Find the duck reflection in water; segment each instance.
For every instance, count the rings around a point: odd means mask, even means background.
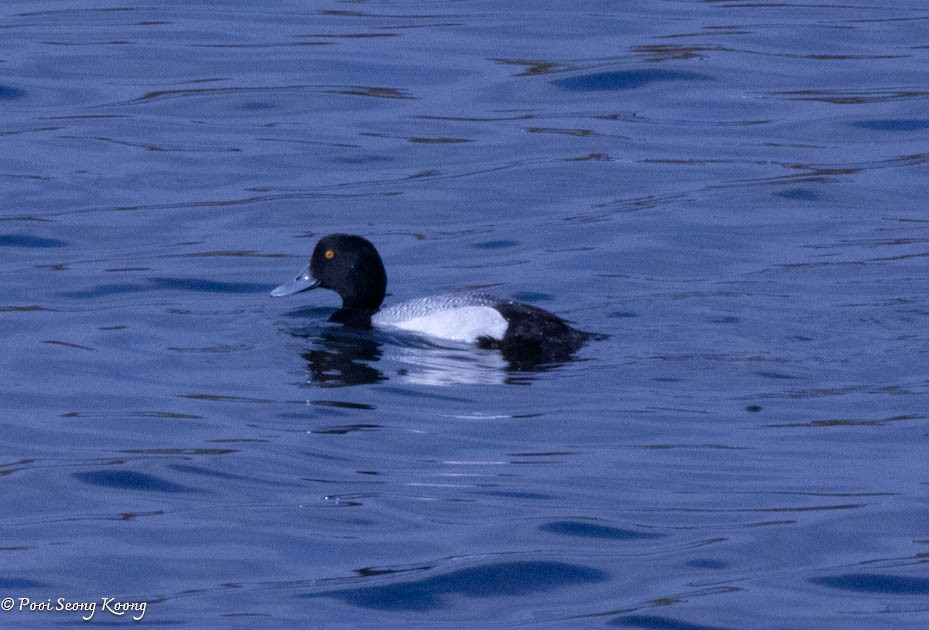
[[[325,387],[338,387],[371,384],[388,379],[383,372],[372,365],[382,358],[381,344],[375,341],[342,329],[323,330],[311,349],[302,352],[302,358],[306,361],[309,378],[312,383]]]
[[[311,331],[289,331],[292,335],[310,341],[311,345],[300,353],[306,364],[309,383],[323,387],[341,387],[370,384],[392,379],[411,384],[434,385],[480,384],[529,384],[534,374],[558,367],[561,363],[535,362],[523,356],[508,357],[498,351],[477,349],[468,344],[438,344],[415,335],[382,334],[372,331],[361,331],[350,328],[329,326]]]

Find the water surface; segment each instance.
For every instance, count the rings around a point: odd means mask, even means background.
[[[143,623],[205,627],[514,626],[669,628],[924,628],[929,622],[926,562],[929,310],[927,183],[928,12],[918,4],[701,2],[449,3],[160,2],[148,5],[13,0],[0,7],[0,254],[0,325],[6,346],[0,388],[1,596],[77,601],[150,601]],[[388,268],[390,300],[473,288],[537,304],[609,338],[589,344],[570,362],[518,370],[493,352],[401,335],[346,330],[325,322],[338,300],[323,291],[272,301],[267,292],[302,266],[319,236],[339,231],[363,234],[377,244]],[[77,612],[1,612],[5,623],[83,624]]]

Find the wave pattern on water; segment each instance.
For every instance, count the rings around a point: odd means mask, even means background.
[[[93,1],[11,0],[0,5],[0,142],[3,368],[0,392],[3,590],[12,597],[88,599],[115,592],[152,602],[147,621],[224,628],[233,618],[261,616],[278,626],[522,625],[675,628],[812,627],[830,629],[925,626],[925,448],[929,348],[927,82],[926,10],[916,4],[669,2],[501,3],[471,0],[428,8],[403,0],[319,8],[296,0],[257,5],[239,0],[107,7]],[[520,369],[490,350],[328,324],[339,298],[317,290],[283,306],[266,295],[278,280],[307,259],[319,236],[342,230],[374,240],[388,267],[390,301],[461,291],[487,291],[536,304],[607,336],[566,361]],[[38,618],[11,610],[13,623]]]

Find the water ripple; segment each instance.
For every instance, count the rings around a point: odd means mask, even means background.
[[[327,591],[304,595],[309,598],[327,597],[341,600],[347,604],[362,608],[399,611],[422,611],[446,608],[450,606],[445,600],[450,594],[478,598],[525,595],[578,585],[602,582],[609,578],[605,572],[590,567],[559,562],[525,561],[497,563],[459,570],[416,581]]]

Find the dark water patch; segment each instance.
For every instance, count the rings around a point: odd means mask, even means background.
[[[27,235],[0,234],[0,246],[10,247],[31,248],[54,248],[66,246],[68,243],[60,240]]]
[[[154,448],[150,449],[124,449],[119,452],[129,454],[154,455],[176,455],[189,456],[212,455],[222,455],[235,453],[239,451],[235,449],[203,448],[195,448],[191,449],[177,448]]]
[[[372,424],[359,423],[355,424],[340,426],[336,426],[311,430],[310,433],[314,434],[337,435],[344,435],[355,432],[374,431],[384,428],[383,426],[378,424]]]
[[[31,580],[22,578],[8,578],[0,577],[0,589],[5,590],[12,590],[30,588],[37,588],[45,586],[45,584]]]
[[[143,103],[161,99],[186,97],[195,96],[206,96],[240,94],[246,94],[254,92],[294,89],[304,89],[304,86],[290,86],[282,88],[238,88],[234,87],[214,88],[198,88],[166,90],[159,90],[146,93],[128,103]]]
[[[56,310],[56,309],[47,308],[39,305],[11,305],[7,306],[0,306],[0,312],[39,312],[43,311],[52,312]]]
[[[685,81],[700,81],[713,80],[709,75],[702,74],[686,71],[678,71],[659,69],[637,69],[631,70],[601,72],[590,74],[580,75],[553,80],[552,84],[562,89],[579,92],[627,90],[643,87],[656,82]]]
[[[44,340],[43,343],[51,345],[54,345],[83,350],[90,351],[94,351],[95,349],[90,347],[77,344],[69,342],[58,340]]]
[[[20,98],[25,96],[25,91],[17,88],[9,87],[11,86],[0,85],[0,100],[10,100]]]
[[[474,140],[464,138],[446,137],[408,137],[407,140],[412,143],[423,144],[456,144],[473,142]]]
[[[368,499],[379,495],[367,493],[346,493],[342,494],[334,494],[326,495],[325,498],[329,505],[341,508],[359,507],[365,505],[362,499]],[[300,480],[316,483],[325,484],[335,483],[330,479],[305,477]],[[358,524],[363,524],[370,523],[366,519],[357,519]],[[382,482],[371,482],[369,481],[365,483],[384,483]],[[314,595],[307,595],[304,597],[311,597]]]
[[[394,160],[394,158],[387,156],[369,154],[367,155],[358,155],[343,157],[335,157],[331,159],[332,163],[349,165],[372,164],[381,162],[389,162]]]
[[[730,630],[725,627],[691,623],[655,615],[633,615],[615,619],[608,623],[611,625],[660,630]]]
[[[115,419],[136,418],[178,419],[203,419],[202,416],[165,411],[149,410],[126,412],[122,411],[116,412],[87,412],[75,411],[63,413],[60,417],[73,418],[86,418],[90,417]]]
[[[900,415],[877,419],[857,418],[842,418],[826,419],[789,423],[770,424],[765,426],[773,428],[798,427],[822,427],[845,426],[881,426],[891,423],[915,420],[921,420],[925,416],[910,414],[908,415]]]
[[[529,76],[547,74],[567,70],[569,66],[546,60],[507,59],[497,58],[491,60],[502,64],[524,66],[524,71],[514,76]]]
[[[506,240],[495,240],[491,241],[487,241],[473,244],[472,247],[480,249],[498,249],[512,247],[518,244],[518,241]]]
[[[416,99],[418,98],[407,93],[405,90],[396,88],[371,86],[352,86],[344,88],[324,90],[324,93],[333,94],[355,96],[361,96],[374,98],[397,99]]]
[[[423,114],[414,116],[414,118],[428,120],[436,120],[462,122],[497,122],[506,121],[529,120],[534,119],[536,115],[530,114],[526,114],[511,116],[493,116],[489,117],[483,116],[454,116],[432,115]]]
[[[538,527],[540,531],[561,535],[609,540],[633,540],[663,538],[663,534],[623,529],[580,521],[554,521]]]
[[[275,401],[267,399],[215,394],[201,393],[180,394],[180,397],[196,400],[200,400],[216,402],[256,403],[270,403]]]
[[[0,464],[0,477],[11,475],[12,473],[28,469],[29,465],[35,463],[36,459],[22,459],[11,463]]]
[[[822,195],[815,191],[803,188],[793,188],[790,189],[773,193],[776,196],[797,201],[816,201],[822,199]]]
[[[564,158],[564,161],[569,162],[594,161],[602,161],[604,162],[613,161],[613,159],[609,154],[597,152],[599,153],[589,153],[583,156]]]
[[[152,278],[151,280],[157,287],[178,290],[198,292],[241,294],[264,293],[269,292],[271,286],[257,283],[235,282],[227,282],[193,278],[163,278]]]
[[[775,92],[771,95],[785,97],[789,100],[804,101],[814,101],[846,105],[888,102],[900,100],[919,99],[925,98],[929,93],[921,90],[904,90],[898,91],[877,89],[875,90],[795,90]]]
[[[130,471],[121,471],[99,470],[73,473],[72,477],[86,484],[121,490],[134,490],[148,492],[183,493],[195,491],[193,489],[152,475]]]
[[[528,595],[576,585],[603,582],[608,578],[607,573],[591,567],[557,562],[528,561],[501,563],[464,569],[418,581],[341,590],[302,596],[307,598],[330,597],[356,607],[393,611],[423,611],[440,609],[448,606],[442,597],[450,595],[460,595],[479,598]]]
[[[863,120],[850,123],[853,127],[878,131],[901,132],[911,132],[925,129],[929,129],[929,119],[873,119],[869,120]]]
[[[705,449],[728,450],[743,450],[743,447],[736,447],[724,444],[681,444],[659,443],[643,444],[641,448],[649,450],[693,449]],[[678,409],[673,411],[688,412],[689,410]]]
[[[632,318],[639,317],[639,314],[631,311],[615,311],[608,314],[607,318],[613,318],[617,319],[622,318]]]
[[[213,257],[232,257],[255,258],[288,258],[288,256],[283,254],[269,253],[259,253],[252,250],[217,250],[215,251],[206,251],[177,254],[163,255],[162,258],[190,258]],[[134,270],[146,270],[149,268],[126,268]]]
[[[372,405],[361,403],[357,403],[345,401],[325,400],[314,400],[309,403],[316,406],[333,407],[342,409],[361,410],[376,410],[376,407]]]
[[[890,595],[929,595],[929,578],[863,573],[853,573],[840,575],[815,578],[810,579],[813,584],[846,591],[855,592],[876,593]]]
[[[530,500],[551,500],[556,498],[556,496],[539,493],[515,491],[482,491],[473,493],[482,496],[494,496],[506,498]]]
[[[782,507],[762,508],[749,508],[738,510],[744,512],[775,513],[808,512],[842,510],[854,510],[862,508],[866,504],[858,503],[847,503],[845,504],[839,504],[816,506]],[[790,521],[783,521],[787,523]]]
[[[759,371],[754,373],[764,378],[779,380],[795,380],[800,378],[800,377],[793,375],[783,373],[779,372],[765,371]]]
[[[386,32],[382,33],[362,32],[358,33],[320,34],[315,34],[301,35],[301,37],[326,38],[364,39],[373,38],[398,37],[397,33]]]
[[[45,42],[46,45],[55,46],[92,46],[123,45],[131,44],[131,42],[127,40],[101,40],[79,41],[70,41],[60,40],[58,41],[49,41]]]
[[[764,521],[749,523],[747,523],[743,526],[746,528],[767,527],[776,526],[793,525],[797,523],[797,521],[788,519],[789,520],[780,520]]]
[[[162,510],[153,510],[155,511],[141,512],[123,512],[114,520],[129,521],[135,520],[141,517],[162,516],[166,513]]]
[[[727,568],[728,563],[716,560],[708,559],[700,559],[687,562],[686,565],[693,568],[704,569],[711,569],[715,570]]]
[[[70,18],[74,15],[76,9],[71,8],[67,9],[53,9],[24,12],[18,14],[19,17],[56,16],[63,15]],[[129,7],[105,7],[103,8],[95,8],[79,9],[78,12],[87,14],[106,13],[129,12],[137,10]]]
[[[6,216],[0,217],[0,221],[11,221],[34,222],[39,222],[50,223],[55,222],[51,219],[38,217],[27,215],[10,215]],[[43,181],[47,181],[51,178],[46,177],[29,175],[21,176],[16,175],[4,174],[4,176],[18,178]]]
[[[423,178],[440,176],[444,173],[440,170],[428,169],[409,175],[406,179],[410,180]]]
[[[632,46],[631,50],[636,53],[644,56],[648,61],[657,62],[662,62],[672,60],[704,59],[703,52],[709,52],[717,50],[711,47],[677,45],[667,44],[652,44],[650,45],[642,45]],[[741,31],[730,31],[729,34],[741,34]]]
[[[530,127],[526,129],[527,133],[548,134],[559,134],[580,137],[584,137],[596,135],[595,132],[589,129],[581,128],[565,128],[543,127]],[[620,137],[624,139],[629,139],[624,136],[613,136],[616,137]]]
[[[149,92],[125,103],[129,105],[147,103],[159,100],[196,97],[241,96],[249,96],[255,94],[276,94],[303,91],[314,93],[369,97],[374,98],[409,100],[414,100],[419,98],[408,94],[404,89],[379,86],[354,85],[340,86],[284,85],[286,86],[252,87],[188,88],[184,89],[158,90]],[[251,100],[252,104],[266,102],[258,100]]]
[[[257,43],[216,44],[195,44],[191,46],[199,48],[226,49],[260,49],[315,46],[328,46],[333,44],[333,42],[307,41],[299,42],[279,42]]]

